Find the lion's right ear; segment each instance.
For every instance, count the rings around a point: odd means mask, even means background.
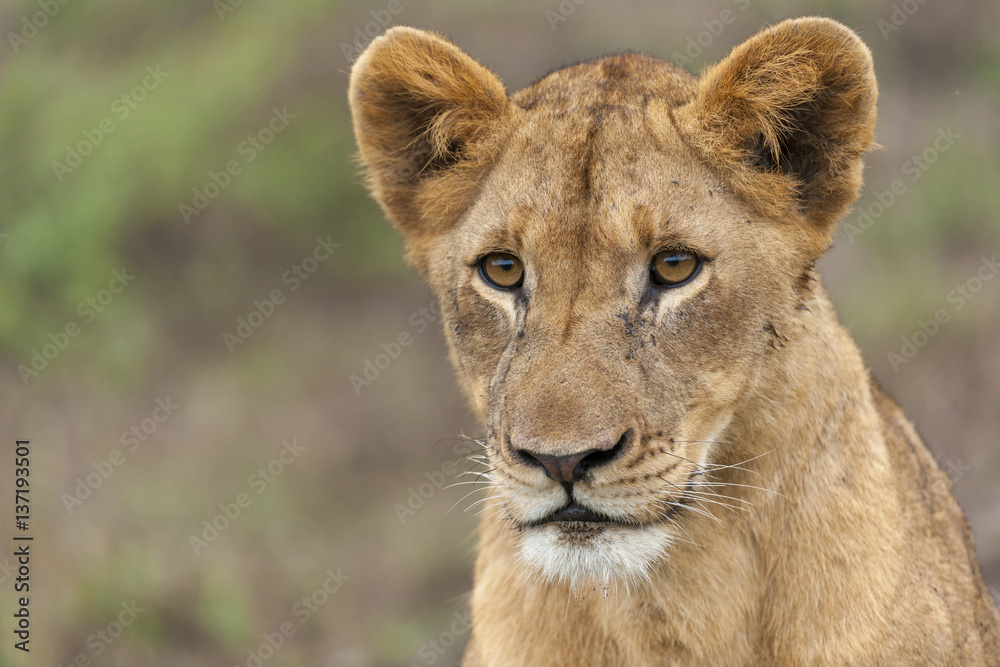
[[[356,140],[367,172],[368,185],[389,220],[408,237],[423,236],[447,229],[474,200],[478,182],[499,153],[513,110],[501,80],[454,45],[436,34],[406,27],[395,27],[373,41],[357,60],[351,71],[349,98]]]
[[[677,112],[678,122],[703,160],[764,216],[777,220],[799,220],[809,239],[810,253],[817,258],[831,243],[837,222],[857,198],[862,180],[862,154],[872,146],[876,117],[877,86],[870,52],[856,33],[832,19],[808,17],[786,20],[751,37],[718,64],[704,72],[696,98]]]

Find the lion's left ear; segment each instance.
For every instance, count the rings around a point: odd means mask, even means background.
[[[389,219],[411,243],[448,228],[478,192],[478,182],[497,155],[514,111],[500,79],[453,44],[437,34],[406,27],[394,27],[368,45],[351,70],[349,97],[355,134],[372,193]]]
[[[703,75],[695,100],[677,111],[678,124],[704,160],[761,214],[774,220],[805,219],[813,251],[818,255],[830,244],[838,220],[856,199],[861,185],[862,153],[872,145],[876,113],[877,89],[870,52],[855,33],[836,21],[822,18],[788,19],[751,37]]]

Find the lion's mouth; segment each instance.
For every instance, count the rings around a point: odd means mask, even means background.
[[[669,501],[664,501],[658,513],[657,520],[647,522],[641,519],[622,520],[599,512],[573,501],[543,517],[520,525],[520,529],[535,528],[549,524],[562,524],[561,529],[570,531],[583,529],[592,530],[607,526],[622,526],[635,528],[654,523],[670,522],[691,504],[691,496],[695,483],[693,476],[688,479],[681,495]]]
[[[530,528],[551,523],[609,524],[626,525],[624,522],[592,510],[576,503],[570,503],[562,508],[530,524]]]

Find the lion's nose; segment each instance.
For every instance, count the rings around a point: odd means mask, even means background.
[[[520,448],[515,450],[518,457],[523,462],[529,465],[543,467],[550,478],[561,484],[570,484],[580,481],[590,469],[607,463],[618,457],[625,448],[631,435],[631,428],[615,442],[608,442],[606,447],[599,447],[563,455],[557,455],[547,454],[525,448]]]

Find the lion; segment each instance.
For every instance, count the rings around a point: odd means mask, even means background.
[[[471,603],[472,626],[463,665],[1000,665],[1000,618],[981,577],[969,526],[945,477],[903,413],[872,379],[850,334],[839,323],[815,267],[861,187],[862,156],[873,144],[877,91],[870,51],[853,31],[828,18],[799,18],[765,28],[697,78],[668,62],[630,52],[559,69],[509,97],[499,78],[438,34],[397,26],[372,42],[352,67],[349,94],[354,130],[370,191],[404,239],[408,258],[437,293],[452,364],[474,411],[484,423],[482,516]]]

